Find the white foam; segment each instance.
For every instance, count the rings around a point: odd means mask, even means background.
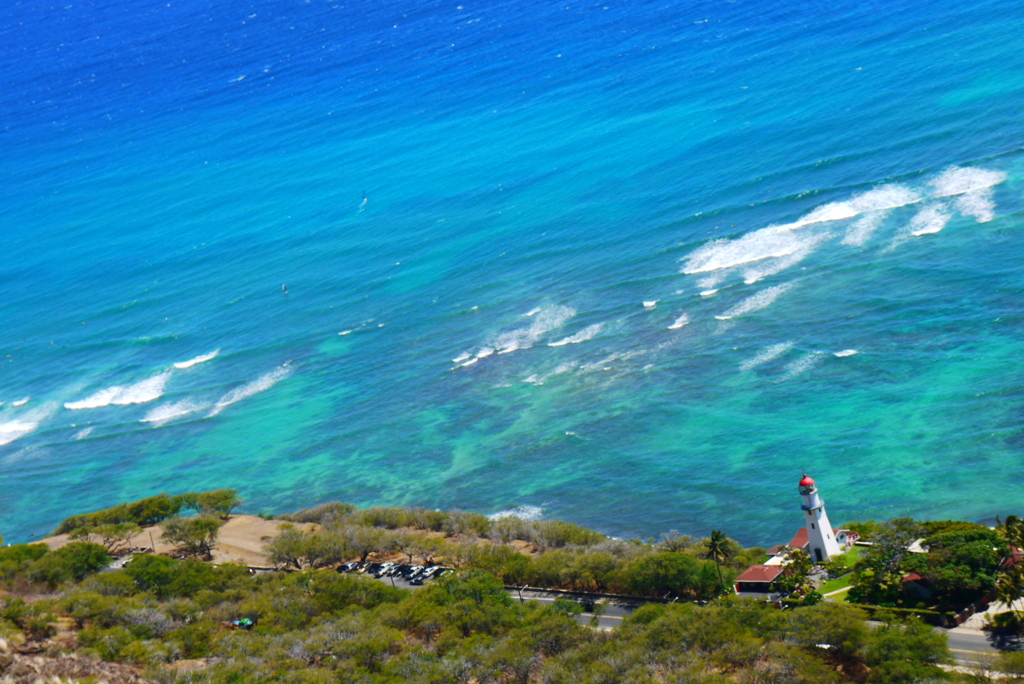
[[[654,308],[657,304],[659,300],[653,300],[651,301],[643,301],[643,307],[646,308]]]
[[[15,407],[19,407],[29,402],[30,398],[31,397],[25,397],[20,400],[12,402],[12,406]]]
[[[174,403],[162,405],[151,410],[139,422],[153,423],[155,428],[161,426],[172,420],[185,416],[189,414],[209,408],[209,404],[198,404],[190,400],[185,400]]]
[[[488,519],[494,521],[510,517],[515,517],[527,520],[539,520],[542,514],[542,510],[540,507],[523,505],[510,509],[497,512],[488,516]]]
[[[753,369],[770,362],[790,350],[795,345],[792,341],[768,346],[764,348],[754,357],[745,361],[740,364],[740,370],[744,372]]]
[[[920,201],[919,195],[899,184],[878,187],[842,202],[834,202],[819,206],[792,223],[765,227],[732,240],[721,239],[705,244],[684,258],[682,272],[687,274],[706,273],[729,269],[771,259],[779,259],[779,263],[748,271],[745,277],[749,283],[790,267],[807,256],[831,235],[822,236],[800,230],[812,225],[852,219],[864,213],[888,210]],[[712,289],[717,283],[701,281],[698,285],[704,290]]]
[[[683,313],[676,318],[676,320],[667,328],[670,330],[674,330],[679,329],[686,325],[690,322],[689,316],[685,313]]]
[[[792,283],[785,283],[767,288],[743,300],[731,308],[723,314],[715,317],[717,320],[729,320],[736,317],[761,310],[769,306],[781,295],[792,287]]]
[[[919,194],[900,184],[880,186],[855,197],[848,203],[858,214],[863,213],[890,210],[918,202],[922,199]]]
[[[525,314],[525,316],[530,317],[538,313],[542,310],[541,307],[536,307],[530,311]]]
[[[549,343],[548,346],[554,347],[580,343],[591,339],[597,335],[603,328],[603,324],[598,324],[592,325],[573,335],[564,338],[556,342]]]
[[[342,331],[337,334],[340,336],[345,336],[350,334],[354,331],[353,329],[349,329],[349,330]]]
[[[985,223],[995,219],[995,204],[993,198],[993,190],[988,187],[963,194],[955,200],[955,209],[965,216],[974,217],[978,223]]]
[[[908,229],[911,235],[916,236],[938,233],[944,228],[952,216],[945,211],[946,208],[944,204],[931,204],[923,208],[912,218]]]
[[[471,358],[472,354],[469,352],[464,352],[451,360],[454,363],[459,364]]]
[[[93,431],[95,427],[89,427],[79,431],[74,435],[73,439],[77,441],[78,440],[82,440],[88,437]]]
[[[169,371],[127,386],[113,386],[99,391],[80,401],[64,403],[65,408],[73,410],[87,409],[103,407],[110,405],[127,405],[150,402],[162,396],[167,382],[171,375]]]
[[[851,246],[863,246],[871,236],[881,225],[884,220],[888,215],[890,211],[880,211],[867,214],[851,225],[847,230],[841,244]]]
[[[489,347],[485,347],[481,349],[476,353],[476,359],[482,359],[490,356],[495,353],[495,349]]]
[[[842,358],[858,354],[858,350],[852,349],[847,349],[833,353],[835,357]]]
[[[929,184],[934,188],[934,197],[946,197],[968,193],[994,186],[1005,181],[1007,177],[1007,173],[973,167],[962,167],[952,166],[947,169]]]
[[[814,351],[807,354],[799,358],[788,364],[785,368],[785,373],[775,382],[784,382],[815,367],[823,360],[824,352]]]
[[[460,364],[460,367],[466,367],[472,365],[476,363],[480,360],[481,357],[475,357],[470,359],[464,363]]]
[[[575,368],[579,365],[579,361],[568,361],[560,364],[548,375],[550,376],[559,375],[564,373],[570,371]]]
[[[38,428],[39,422],[28,420],[13,420],[4,423],[0,423],[0,446],[8,444],[32,432]]]
[[[277,383],[291,374],[293,368],[287,363],[263,375],[255,380],[230,391],[217,401],[208,415],[212,417],[222,412],[226,407],[273,387]]]
[[[856,217],[859,212],[854,208],[850,202],[833,202],[816,208],[787,227],[792,229],[796,229],[817,223],[828,222],[848,219]]]
[[[174,367],[180,369],[186,369],[213,359],[219,355],[220,348],[209,353],[195,357],[187,361],[174,363]]]
[[[56,404],[47,404],[22,413],[16,417],[0,424],[0,446],[8,444],[35,431],[41,423],[53,415],[56,410]]]
[[[769,226],[732,240],[721,239],[705,244],[686,257],[681,273],[688,274],[704,273],[732,268],[761,260],[788,256],[801,249],[805,238],[784,226]]]
[[[719,289],[713,289],[709,290],[705,290],[700,292],[700,296],[705,297],[709,297],[717,293]]]
[[[704,290],[708,290],[717,291],[717,287],[724,281],[727,274],[723,272],[713,272],[704,276],[697,281],[698,287]]]
[[[818,245],[832,237],[828,232],[820,235],[815,235],[803,241],[800,247],[787,256],[771,260],[767,262],[758,262],[745,269],[743,275],[745,284],[753,284],[764,278],[780,272],[796,264],[801,261],[816,249]]]
[[[575,310],[566,306],[556,305],[544,309],[534,314],[534,319],[528,327],[520,328],[502,333],[489,342],[487,348],[492,348],[500,354],[505,354],[518,350],[532,347],[543,335],[561,326],[576,314]],[[478,358],[484,358],[478,353]]]

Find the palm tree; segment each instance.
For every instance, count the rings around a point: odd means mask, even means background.
[[[719,530],[713,530],[710,537],[705,543],[707,549],[706,558],[715,560],[720,580],[720,590],[724,588],[724,580],[721,571],[720,562],[731,557],[733,550],[729,540],[725,533]]]

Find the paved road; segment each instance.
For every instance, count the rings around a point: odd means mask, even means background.
[[[1017,651],[1024,650],[1024,641],[1018,636],[1013,637],[1007,636],[991,635],[986,632],[978,632],[959,628],[950,630],[940,629],[936,630],[946,633],[949,639],[949,646],[954,656],[960,664],[967,664],[984,663],[998,655],[1002,651]]]

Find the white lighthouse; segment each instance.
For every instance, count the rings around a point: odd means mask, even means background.
[[[803,503],[801,507],[805,514],[805,523],[807,530],[809,552],[814,560],[820,562],[828,561],[830,557],[840,554],[845,550],[840,548],[836,540],[835,533],[828,519],[824,503],[819,497],[814,480],[805,473],[799,484],[799,491],[803,499]]]

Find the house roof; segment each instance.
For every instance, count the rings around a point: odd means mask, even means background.
[[[925,578],[915,572],[910,572],[905,575],[902,579],[903,582],[919,582],[924,581]]]
[[[1000,561],[1000,567],[1004,569],[1012,568],[1021,563],[1022,558],[1024,558],[1024,552],[1012,546],[1010,548],[1010,553]]]
[[[753,565],[736,578],[735,582],[764,583],[769,583],[775,580],[783,570],[782,566]]]
[[[808,532],[807,527],[801,527],[788,544],[788,547],[796,549],[802,549],[807,547],[809,543]],[[835,536],[839,534],[839,532],[844,531],[850,534],[856,534],[846,530],[832,528],[833,534]]]

